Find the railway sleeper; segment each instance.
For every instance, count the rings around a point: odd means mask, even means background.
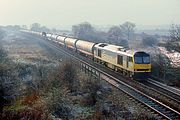
[[[168,110],[164,111],[162,110],[164,114],[172,114],[171,111],[166,111]]]
[[[161,116],[158,115],[160,114],[156,115],[157,117],[156,118],[161,120],[162,119],[164,118]]]
[[[155,104],[151,107],[153,107],[158,110],[161,110],[162,112],[162,109],[159,105]]]
[[[155,105],[155,103],[151,101],[147,102],[147,104],[153,106],[151,105]]]
[[[171,118],[173,118],[173,120],[175,120],[174,116],[170,113],[165,115]]]

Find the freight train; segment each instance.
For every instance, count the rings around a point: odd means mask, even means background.
[[[25,30],[22,31],[25,32],[30,33],[34,35],[46,37],[49,40],[55,42],[60,45],[75,51],[78,53],[94,60],[94,62],[98,62],[116,71],[121,73],[126,76],[128,76],[136,80],[143,80],[149,77],[151,72],[151,68],[150,55],[147,53],[143,51],[126,50],[124,47],[110,44],[106,43],[96,43],[90,42],[83,40],[78,39],[64,36],[49,33],[41,32],[37,32]]]

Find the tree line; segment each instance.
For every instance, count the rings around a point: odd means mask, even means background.
[[[90,23],[86,22],[80,24],[72,26],[72,30],[73,36],[80,39],[85,39],[94,42],[102,42],[113,43],[118,45],[122,45],[126,47],[128,47],[128,41],[133,39],[134,31],[136,25],[135,24],[130,22],[126,22],[121,25],[117,26],[112,26],[107,32],[101,31],[96,30]]]

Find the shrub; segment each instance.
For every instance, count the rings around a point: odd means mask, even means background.
[[[0,114],[0,119],[3,120],[21,120],[19,119],[26,120],[43,120],[48,119],[48,116],[47,116],[43,113],[41,111],[37,111],[37,110],[32,109],[30,110],[16,111],[6,111]],[[50,117],[49,118],[50,120]]]

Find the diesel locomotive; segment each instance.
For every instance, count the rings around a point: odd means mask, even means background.
[[[106,43],[97,43],[89,42],[84,40],[80,40],[80,39],[63,36],[50,33],[29,31],[30,30],[23,30],[23,32],[31,33],[31,34],[39,36],[45,37],[49,40],[55,42],[60,45],[75,51],[80,54],[85,56],[94,60],[94,62],[98,62],[112,69],[121,73],[126,76],[128,76],[134,79],[144,79],[149,77],[151,72],[151,68],[150,55],[147,53],[143,51],[126,50],[124,47],[110,44]]]

